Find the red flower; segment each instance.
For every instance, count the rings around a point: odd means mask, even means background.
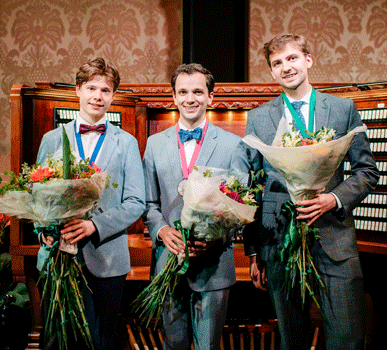
[[[301,142],[301,146],[306,146],[311,145],[315,143],[312,139],[306,138],[307,139],[303,139]]]
[[[240,203],[244,204],[243,200],[242,199],[238,193],[234,191],[229,190],[226,186],[226,182],[222,182],[219,187],[220,191],[224,193],[229,197],[234,200]]]
[[[48,168],[43,168],[43,169],[39,166],[34,172],[30,174],[30,179],[35,182],[38,182],[44,179],[48,179],[56,172]]]

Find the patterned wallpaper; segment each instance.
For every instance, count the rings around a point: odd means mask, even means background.
[[[100,55],[115,63],[119,69],[123,83],[145,83],[168,82],[175,68],[180,63],[181,49],[179,33],[180,13],[180,0],[175,0],[0,0],[0,155],[0,172],[10,168],[10,140],[9,95],[12,84],[23,83],[34,87],[34,81],[46,81],[74,83],[77,68],[88,59]]]
[[[309,73],[311,82],[362,82],[387,81],[387,1],[373,0],[332,0],[328,1],[316,0],[276,0],[274,7],[272,0],[250,0],[249,74],[250,82],[269,82],[273,81],[262,53],[263,44],[279,33],[296,33],[304,35],[308,40],[314,63]]]
[[[168,83],[174,69],[179,63],[181,52],[180,32],[181,6],[179,0],[0,0],[0,172],[10,168],[10,138],[9,95],[11,86],[17,82],[33,86],[35,81],[58,81],[73,84],[76,70],[86,59],[101,55],[114,62],[118,66],[124,83]],[[275,35],[284,32],[295,32],[305,35],[310,41],[314,64],[310,72],[312,82],[361,82],[386,80],[387,62],[387,0],[277,0],[273,6],[273,0],[250,0],[249,75],[250,82],[273,82],[262,54],[262,45]]]

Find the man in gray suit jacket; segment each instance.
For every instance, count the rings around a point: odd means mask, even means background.
[[[147,206],[143,218],[149,230],[153,242],[152,273],[157,274],[162,270],[166,263],[169,252],[176,254],[184,254],[184,245],[181,233],[174,228],[174,222],[180,219],[183,204],[182,189],[194,164],[226,169],[235,168],[248,174],[248,159],[242,159],[240,138],[213,125],[206,119],[206,109],[213,99],[214,80],[209,71],[198,64],[179,65],[172,78],[173,96],[180,113],[179,123],[164,131],[149,137],[143,160],[145,176]],[[197,241],[188,243],[191,258],[188,272],[180,278],[173,299],[172,305],[164,305],[163,324],[165,349],[188,350],[193,340],[197,350],[219,349],[222,330],[225,321],[230,288],[236,281],[233,249],[230,241],[225,245],[220,242],[212,244]],[[204,137],[201,149],[198,140]]]
[[[323,193],[312,199],[298,202],[299,219],[308,220],[308,224],[317,228],[320,239],[315,239],[312,245],[312,255],[316,266],[322,277],[326,287],[319,292],[324,318],[324,331],[326,342],[326,348],[330,350],[363,349],[365,334],[363,277],[358,254],[352,210],[358,205],[377,184],[379,175],[365,132],[357,135],[347,153],[348,159],[351,165],[351,176],[344,181],[343,163],[338,168]],[[270,146],[273,142],[280,120],[285,117],[288,122],[295,124],[293,120],[297,108],[289,103],[302,101],[301,112],[310,131],[319,130],[322,126],[336,130],[336,138],[343,136],[349,131],[363,124],[352,100],[315,92],[308,80],[308,71],[313,62],[304,37],[296,35],[282,35],[265,44],[264,51],[272,76],[283,88],[283,95],[249,112],[246,130],[246,135],[254,135]],[[302,308],[301,301],[296,299],[299,293],[295,292],[295,297],[288,300],[283,287],[285,264],[279,261],[278,254],[283,248],[286,219],[281,212],[282,205],[290,199],[284,179],[258,151],[250,150],[253,166],[257,170],[263,169],[265,173],[265,191],[260,200],[261,210],[259,219],[244,231],[245,251],[251,261],[251,277],[256,287],[268,290],[277,314],[281,339],[281,349],[307,349],[309,311],[308,307]],[[308,113],[315,99],[315,113]]]
[[[104,189],[97,207],[87,218],[80,218],[65,224],[61,233],[70,244],[78,243],[79,250],[78,258],[85,262],[84,273],[92,293],[85,287],[85,303],[88,322],[96,349],[115,349],[114,338],[117,327],[117,318],[126,275],[130,269],[130,261],[126,229],[140,217],[145,208],[145,187],[141,159],[136,139],[128,133],[118,128],[106,120],[106,113],[112,102],[120,81],[119,73],[113,66],[102,58],[97,58],[82,65],[76,75],[76,91],[80,101],[80,111],[78,119],[65,125],[66,131],[73,149],[84,159],[90,158],[90,164],[94,163],[103,171],[108,171],[111,183],[118,183],[118,188],[111,187]],[[40,145],[37,162],[43,164],[49,153],[53,154],[62,147],[62,130],[58,128],[45,134]],[[47,246],[52,246],[53,238],[42,234],[43,243],[38,256],[38,267],[40,270],[48,253]]]

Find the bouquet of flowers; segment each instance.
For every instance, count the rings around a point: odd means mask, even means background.
[[[221,240],[224,244],[231,241],[235,233],[245,225],[253,221],[257,206],[255,199],[255,194],[263,189],[261,185],[253,187],[255,176],[251,173],[251,185],[243,185],[243,179],[248,177],[244,174],[233,174],[225,170],[199,166],[195,166],[188,179],[183,198],[184,204],[180,219],[174,223],[177,230],[181,232],[185,243],[189,240],[200,240],[210,242]],[[145,317],[148,321],[147,326],[153,317],[159,319],[167,297],[173,294],[178,276],[186,273],[189,266],[189,251],[186,243],[184,259],[170,252],[165,268],[151,281],[149,286],[132,302],[133,311],[137,313],[141,310],[140,317]]]
[[[315,295],[314,285],[317,283],[324,287],[320,276],[313,263],[309,249],[310,243],[310,236],[314,235],[318,238],[316,229],[309,227],[305,221],[296,220],[297,214],[295,205],[297,201],[314,198],[325,189],[325,187],[344,158],[356,134],[366,131],[366,126],[360,126],[352,130],[341,138],[333,140],[335,130],[324,128],[314,133],[308,132],[309,139],[303,139],[298,132],[287,132],[285,119],[283,118],[280,123],[272,145],[267,145],[257,138],[251,135],[245,136],[243,140],[250,146],[257,149],[284,178],[291,198],[283,207],[282,211],[288,221],[285,233],[284,247],[281,253],[281,260],[286,263],[285,288],[288,294],[299,284],[301,289],[302,300],[305,301],[306,289],[318,307],[320,307]]]
[[[82,271],[76,260],[76,245],[69,245],[60,235],[61,225],[72,220],[83,216],[95,207],[104,189],[108,184],[108,176],[106,172],[102,173],[96,166],[90,167],[86,161],[77,161],[71,153],[70,144],[67,135],[63,127],[63,140],[62,159],[56,160],[49,154],[45,168],[38,164],[31,166],[23,163],[22,172],[18,174],[5,172],[11,179],[0,188],[0,213],[35,222],[35,233],[42,233],[54,237],[54,243],[45,262],[41,272],[41,277],[47,277],[43,293],[42,300],[46,293],[50,293],[50,305],[45,327],[45,340],[49,339],[56,331],[60,348],[67,349],[67,324],[71,326],[76,340],[77,332],[81,334],[89,348],[93,348],[92,340],[86,320],[83,302],[78,284],[79,277],[83,276]]]

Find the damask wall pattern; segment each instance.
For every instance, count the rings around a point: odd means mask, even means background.
[[[180,13],[180,0],[0,0],[0,160],[0,173],[10,168],[10,119],[9,96],[12,85],[16,83],[34,86],[34,81],[45,81],[74,83],[77,68],[88,59],[97,56],[102,56],[111,61],[118,67],[123,82],[134,83],[145,83],[168,82],[176,66],[180,63],[181,49],[179,33]]]
[[[51,81],[73,83],[77,68],[88,58],[101,55],[114,62],[118,66],[124,83],[167,83],[175,67],[180,63],[181,51],[181,0],[0,0],[0,172],[10,168],[10,141],[9,94],[12,85],[16,83],[33,86],[35,81]],[[277,34],[285,32],[295,32],[305,35],[310,43],[314,64],[310,72],[312,82],[366,82],[386,80],[387,62],[387,0],[262,0],[250,0],[249,49],[249,82],[273,82],[262,52],[262,44]]]
[[[309,73],[312,82],[374,82],[387,80],[387,0],[373,0],[275,0],[275,6],[272,0],[250,0],[249,74],[249,81],[254,82],[269,82],[273,81],[262,53],[263,44],[276,35],[283,33],[296,33],[304,35],[308,40],[314,63]]]

